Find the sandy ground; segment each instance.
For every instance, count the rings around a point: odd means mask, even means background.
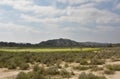
[[[16,75],[20,72],[21,72],[21,70],[8,70],[4,68],[1,68],[0,71],[0,79],[15,79]],[[29,72],[31,70],[25,70],[27,71],[22,71],[24,72]]]
[[[15,79],[16,75],[20,72],[21,72],[21,70],[8,70],[4,68],[0,68],[0,79]],[[78,79],[79,74],[83,72],[84,72],[88,73],[92,71],[88,70],[84,71],[74,70],[72,68],[73,66],[77,66],[80,64],[76,63],[72,63],[70,64],[69,62],[69,67],[65,69],[69,70],[67,71],[72,71],[76,74],[70,78],[68,79]],[[116,71],[115,74],[111,75],[104,75],[103,72],[104,71],[100,71],[96,72],[91,72],[97,75],[102,75],[106,76],[107,78],[108,79],[120,79],[120,71]],[[117,62],[106,62],[106,64],[120,64],[120,61],[115,61]],[[27,71],[23,71],[24,72],[28,72],[32,70],[25,70]],[[64,64],[65,64],[65,62],[61,63]]]

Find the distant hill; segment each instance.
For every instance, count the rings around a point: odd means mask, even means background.
[[[80,45],[79,42],[74,41],[69,39],[65,39],[59,38],[61,39],[55,39],[41,42],[41,43],[38,44],[41,46],[45,46],[50,47],[48,46],[55,47],[66,47],[75,46],[79,46]]]
[[[65,39],[61,38],[59,39],[55,39],[44,41],[40,43],[39,42],[39,46],[48,47],[104,47],[112,45],[107,43],[103,43],[89,42],[77,42],[69,39]]]
[[[69,39],[65,39],[61,38],[59,39],[55,39],[39,42],[41,43],[36,44],[26,43],[22,43],[8,42],[0,42],[0,47],[109,47],[114,45],[115,46],[117,45],[115,44],[104,43],[90,42],[79,42]]]

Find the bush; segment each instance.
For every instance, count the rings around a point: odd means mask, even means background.
[[[108,70],[104,70],[104,73],[110,75],[116,73],[114,72],[116,71],[112,70],[106,69]]]
[[[36,73],[35,71],[32,79],[46,79],[44,75],[40,73],[42,72],[38,71]]]
[[[74,67],[74,69],[81,70],[88,70],[90,68],[87,66],[76,66],[78,67]]]
[[[110,70],[119,71],[120,71],[120,64],[114,64],[112,65],[106,65],[106,68]]]
[[[39,67],[39,65],[35,65],[33,69],[33,72],[39,72],[41,74],[47,74],[45,69],[43,68],[45,67]]]
[[[112,55],[111,60],[114,61],[120,61],[120,58],[118,57],[113,57]]]
[[[91,68],[91,71],[96,71],[103,70],[103,67],[99,67],[95,65],[92,65],[88,67]]]
[[[47,69],[46,68],[46,73],[50,75],[58,75],[59,73],[58,68],[56,67],[51,67]]]
[[[22,72],[21,72],[17,75],[16,79],[30,79],[30,78],[26,73]]]
[[[107,79],[103,76],[97,76],[91,73],[87,74],[83,72],[79,75],[78,79]]]
[[[66,68],[69,67],[68,63],[65,63],[64,67]]]
[[[20,65],[20,69],[23,70],[27,70],[29,68],[29,64],[25,63],[23,63]]]
[[[70,78],[71,76],[71,75],[67,70],[63,69],[60,71],[60,75],[64,78]],[[74,74],[73,71],[72,73]]]
[[[105,61],[100,59],[95,58],[91,59],[91,60],[90,64],[93,65],[101,65],[105,63]]]
[[[80,62],[81,65],[88,65],[88,64],[87,60],[83,59],[81,59]]]
[[[8,69],[16,69],[17,67],[16,63],[13,61],[10,62],[6,65]]]
[[[83,72],[83,73],[80,74],[78,79],[88,79],[87,74]]]
[[[17,75],[16,79],[46,79],[45,76],[38,71],[36,72],[31,72],[27,73],[21,72]]]
[[[40,69],[39,65],[35,65],[33,68],[33,72],[34,70],[35,72],[39,70],[40,70]]]

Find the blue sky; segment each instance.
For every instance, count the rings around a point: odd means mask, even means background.
[[[65,38],[72,39],[77,41],[81,41],[86,42],[84,41],[101,42],[107,42],[116,43],[120,42],[120,0],[0,0],[0,41],[25,42],[33,43],[37,43],[44,40],[60,38]]]

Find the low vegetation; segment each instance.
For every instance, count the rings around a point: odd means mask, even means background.
[[[107,69],[103,71],[105,72],[103,73],[110,75],[116,73],[114,72],[116,71]]]
[[[97,76],[91,73],[87,74],[83,72],[79,75],[79,78],[77,79],[106,79],[106,77],[102,76]]]
[[[32,69],[34,70],[27,73],[22,72],[17,75],[16,79],[56,79],[56,77],[59,77],[59,79],[70,78],[74,75],[75,75],[74,71],[70,71],[70,69],[68,68],[72,67],[76,72],[76,70],[83,71],[90,70],[90,72],[101,71],[108,75],[110,74],[114,74],[116,70],[117,71],[120,71],[120,65],[118,64],[117,64],[102,66],[106,64],[106,60],[116,58],[120,58],[120,48],[116,48],[118,47],[114,48],[107,48],[105,49],[101,48],[101,50],[97,51],[96,49],[93,51],[89,50],[91,51],[64,51],[64,54],[63,51],[59,52],[35,52],[37,53],[33,52],[26,51],[19,53],[21,52],[14,52],[8,51],[10,52],[1,51],[0,54],[0,68],[7,68],[13,70],[11,69],[26,70]],[[103,76],[98,76],[91,73],[90,74],[82,73],[81,72],[78,79],[107,79]],[[73,67],[71,64],[72,63],[77,63],[78,65]],[[115,60],[119,61],[117,59]],[[61,64],[62,63],[64,64]]]
[[[106,65],[106,68],[110,70],[119,71],[120,71],[120,64],[114,64],[112,65]]]

